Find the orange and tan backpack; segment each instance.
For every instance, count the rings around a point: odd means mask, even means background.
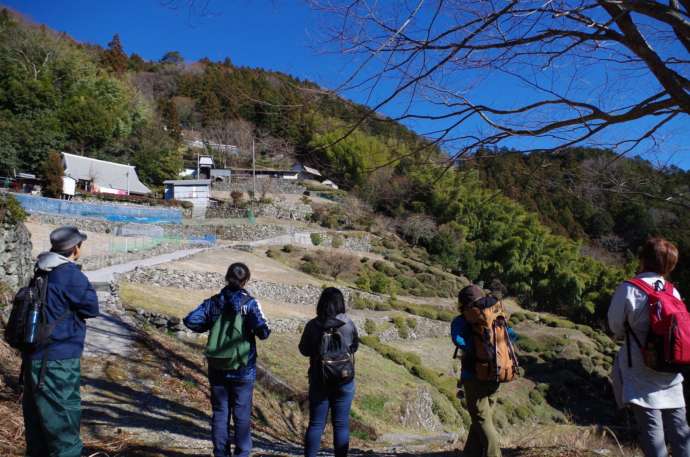
[[[463,317],[471,325],[474,351],[475,372],[478,380],[506,383],[515,380],[519,374],[519,363],[508,332],[508,317],[502,304],[498,299],[488,296],[463,307]]]

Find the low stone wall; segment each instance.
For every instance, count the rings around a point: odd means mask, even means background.
[[[299,194],[303,194],[306,188],[297,182],[280,178],[274,178],[257,176],[256,183],[257,194],[261,193],[263,189],[268,189],[268,193]],[[238,177],[236,176],[231,178],[230,182],[226,181],[212,184],[213,190],[228,191],[238,191],[248,193],[253,192],[254,186],[252,177]]]
[[[198,272],[175,270],[168,270],[161,268],[153,267],[151,268],[138,268],[132,271],[118,276],[118,281],[125,281],[163,287],[172,287],[185,290],[212,289],[220,289],[226,284],[223,274],[211,272]],[[296,285],[279,284],[266,281],[251,280],[247,288],[256,297],[304,306],[315,306],[323,289],[310,284]],[[355,295],[359,295],[369,300],[381,302],[385,300],[385,297],[345,287],[341,287],[347,303],[351,303]]]
[[[127,224],[121,223],[116,223],[100,219],[84,218],[68,217],[44,214],[34,214],[29,217],[29,221],[34,223],[59,226],[64,225],[71,225],[77,227],[79,230],[97,233],[115,233],[119,228]]]
[[[164,243],[150,249],[138,251],[132,251],[106,255],[99,255],[86,257],[79,260],[79,263],[84,271],[90,271],[125,263],[169,253],[182,249],[190,247],[190,245],[170,244]]]
[[[370,252],[372,248],[371,242],[371,238],[369,234],[364,234],[360,237],[347,234],[341,234],[331,232],[327,233],[320,233],[322,240],[320,246],[329,247],[333,247],[334,239],[339,239],[340,244],[339,248],[356,252]]]
[[[15,224],[4,223],[0,225],[0,281],[14,290],[27,284],[33,273],[33,263],[31,255],[32,250],[31,235],[23,223]]]
[[[236,225],[191,225],[171,227],[168,232],[185,238],[202,237],[211,234],[222,240],[248,242],[257,241],[284,235],[289,233],[289,227],[275,224],[238,224]]]
[[[258,203],[255,207],[255,216],[260,217],[267,217],[276,219],[287,220],[308,221],[313,213],[312,206],[301,203],[295,203],[284,200],[278,199],[270,203]],[[244,208],[238,208],[231,205],[218,205],[218,206],[206,209],[206,219],[229,219],[246,218],[248,214],[248,209]]]
[[[159,267],[137,268],[139,269],[117,276],[117,282],[124,281],[162,287],[171,287],[184,290],[221,289],[225,284],[223,274],[211,272],[195,272],[176,270],[167,270]],[[247,287],[248,291],[259,300],[264,299],[307,307],[314,309],[322,291],[321,287],[309,284],[301,285],[288,285],[262,281],[252,280]],[[401,340],[398,329],[390,324],[390,316],[396,311],[363,314],[357,313],[351,316],[360,333],[366,336],[365,321],[370,318],[379,328],[386,326],[386,330],[376,333],[382,341],[392,341]],[[160,329],[182,334],[188,331],[182,326],[179,318],[164,315],[142,310],[130,310],[134,318]],[[448,323],[410,315],[416,322],[415,328],[409,328],[407,339],[430,338],[448,334]],[[308,319],[291,318],[271,319],[271,328],[278,333],[300,333]],[[355,296],[360,296],[373,301],[384,302],[387,297],[345,287],[341,287],[347,303],[351,305]],[[188,336],[193,336],[190,332]]]
[[[119,223],[96,219],[82,218],[70,218],[58,216],[37,214],[30,217],[30,221],[41,224],[56,225],[72,225],[84,231],[112,234],[116,235],[134,233],[138,236],[148,236],[155,237],[160,236],[185,239],[194,238],[201,238],[211,234],[219,239],[233,241],[256,241],[271,238],[289,233],[288,227],[275,224],[258,224],[212,225],[178,225],[168,224],[164,225],[132,224]],[[137,229],[130,231],[130,226]]]

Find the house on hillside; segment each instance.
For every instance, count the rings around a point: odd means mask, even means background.
[[[338,190],[339,188],[339,186],[331,180],[326,180],[321,183],[321,184],[330,188],[334,190]]]
[[[211,179],[211,172],[214,168],[214,161],[212,156],[201,155],[203,156],[198,156],[197,168],[196,179]]]
[[[252,168],[232,168],[231,171],[233,177],[251,177],[255,173],[257,177],[268,177],[272,178],[296,181],[299,175],[299,172],[291,170],[272,169],[262,168],[258,168],[254,171]]]
[[[298,172],[300,180],[315,180],[320,182],[323,178],[321,173],[317,170],[313,168],[307,166],[299,163],[292,166],[292,171]]]
[[[76,183],[76,188],[89,192],[124,195],[134,194],[139,195],[151,194],[151,190],[142,183],[139,179],[134,166],[122,164],[66,153],[62,153],[64,168],[64,176],[73,179]]]

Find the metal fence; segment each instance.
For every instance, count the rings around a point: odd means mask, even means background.
[[[28,194],[15,193],[14,196],[28,213],[36,213],[66,216],[83,217],[103,219],[114,222],[123,222],[167,224],[180,224],[183,216],[181,210],[173,208],[156,208],[134,205],[119,205],[107,203],[89,203],[40,197]]]

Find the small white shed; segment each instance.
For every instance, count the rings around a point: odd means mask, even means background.
[[[70,196],[70,197],[75,195],[77,180],[69,176],[63,176],[63,192],[62,190],[63,195]]]
[[[170,180],[164,181],[165,191],[165,200],[173,200],[188,201],[192,203],[196,209],[207,208],[209,204],[210,194],[210,189],[211,179],[200,179],[198,180]]]

